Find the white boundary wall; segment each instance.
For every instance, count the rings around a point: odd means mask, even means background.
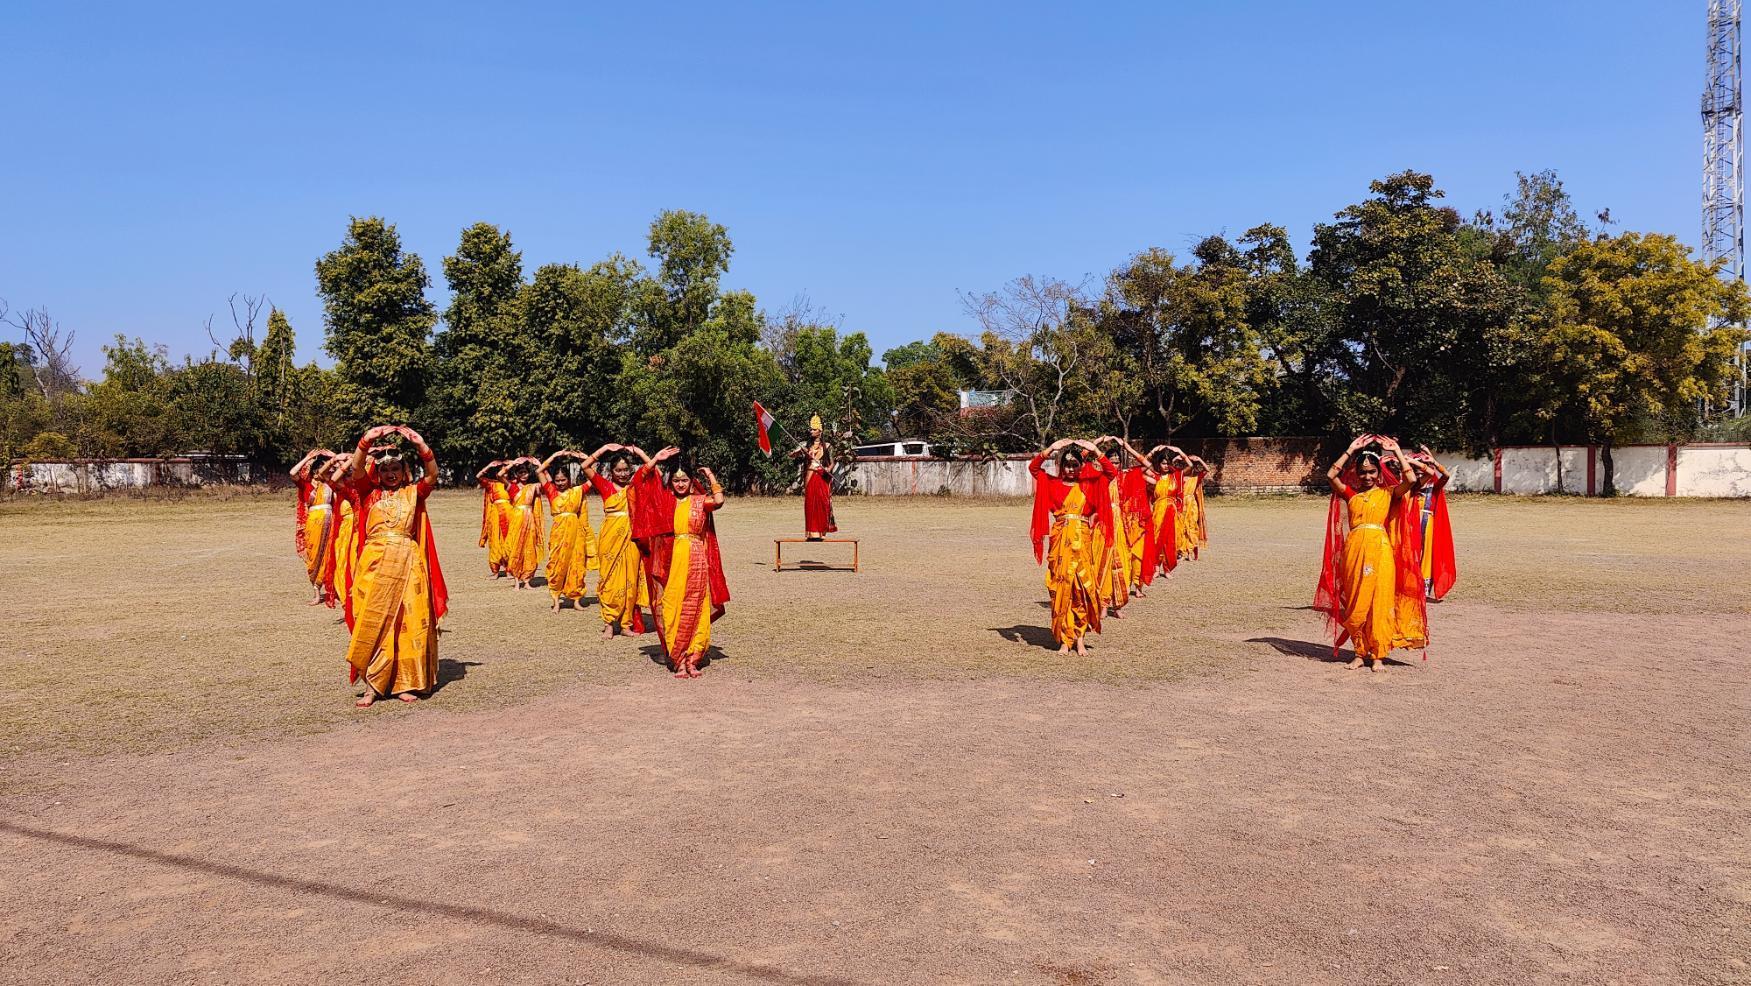
[[[1642,497],[1686,496],[1720,498],[1751,497],[1751,444],[1700,444],[1696,445],[1630,445],[1613,447],[1614,481],[1619,494]],[[1557,493],[1600,495],[1603,487],[1603,456],[1601,446],[1564,446],[1559,450],[1549,446],[1515,446],[1499,449],[1493,457],[1440,456],[1452,473],[1452,490],[1534,495]]]
[[[179,458],[169,459],[133,459],[14,462],[7,467],[4,482],[5,493],[27,492],[56,494],[101,492],[106,490],[141,488],[152,486],[197,486],[217,484],[246,484],[265,481],[265,471],[242,459],[220,458]]]

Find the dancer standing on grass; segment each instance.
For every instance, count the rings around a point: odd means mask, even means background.
[[[821,541],[828,534],[837,532],[833,511],[832,496],[833,448],[823,439],[822,421],[819,415],[814,415],[810,422],[810,438],[791,453],[792,458],[798,460],[804,473],[803,478],[805,518],[805,535],[809,541]]]
[[[1188,467],[1181,473],[1181,518],[1178,548],[1181,557],[1198,561],[1201,548],[1207,546],[1207,515],[1205,506],[1204,487],[1209,471],[1208,464],[1198,456],[1186,456]]]
[[[1421,574],[1424,581],[1427,601],[1441,601],[1454,585],[1457,575],[1455,552],[1445,493],[1450,474],[1435,458],[1427,445],[1421,445],[1417,455],[1411,456],[1412,465],[1417,467],[1422,477],[1417,488],[1410,496],[1411,509],[1420,517]]]
[[[447,593],[425,505],[438,473],[435,456],[419,434],[407,427],[385,425],[372,428],[360,438],[349,469],[359,497],[363,538],[356,563],[351,636],[346,656],[354,679],[364,678],[367,691],[356,703],[361,708],[390,695],[411,703],[426,695],[437,684],[438,656],[437,624],[447,610]],[[394,434],[404,437],[418,453],[421,473],[415,478],[400,455],[389,451],[374,460],[369,453],[374,439]]]
[[[522,457],[512,461],[506,470],[513,481],[509,511],[510,520],[507,538],[507,568],[518,590],[526,590],[543,563],[543,541],[541,501],[542,490],[536,480],[537,461],[532,457]]]
[[[330,581],[330,592],[342,602],[345,612],[350,614],[352,608],[351,601],[359,542],[359,507],[357,491],[350,477],[351,458],[337,455],[322,473],[322,480],[330,489],[337,507],[337,517],[333,551],[334,559]],[[350,630],[350,616],[347,621]]]
[[[569,600],[573,609],[581,609],[588,571],[594,566],[596,555],[595,537],[589,521],[585,487],[573,484],[570,468],[552,469],[556,460],[567,457],[579,460],[586,470],[594,463],[592,458],[571,450],[560,450],[539,465],[538,474],[553,517],[549,540],[547,575],[553,613],[559,612],[562,601]]]
[[[1152,516],[1155,552],[1152,567],[1156,570],[1171,576],[1177,566],[1179,530],[1182,519],[1181,506],[1184,470],[1190,465],[1189,457],[1176,446],[1162,444],[1154,447],[1149,454]]]
[[[1405,509],[1405,496],[1416,486],[1416,471],[1391,437],[1364,435],[1357,437],[1327,472],[1333,495],[1327,521],[1323,563],[1313,606],[1325,615],[1334,637],[1334,651],[1346,636],[1354,645],[1355,657],[1348,668],[1360,668],[1366,660],[1373,671],[1393,648],[1426,646],[1423,624],[1423,588],[1416,547],[1416,522]],[[1368,445],[1375,444],[1394,459],[1388,463]]]
[[[334,605],[333,583],[335,515],[333,490],[319,478],[336,454],[326,448],[311,451],[288,472],[297,485],[295,544],[304,563],[315,594],[309,605]]]
[[[635,496],[631,484],[636,473],[630,457],[634,450],[643,458],[642,450],[612,443],[604,445],[584,461],[584,473],[603,501],[603,517],[597,539],[598,570],[598,604],[603,622],[603,639],[622,633],[641,634],[645,629],[642,608],[650,602],[641,553],[633,540],[631,519]],[[601,475],[595,465],[609,455],[608,476]]]
[[[659,466],[677,456],[680,450],[669,446],[652,458],[637,472],[634,536],[650,544],[650,577],[655,589],[652,594],[661,641],[672,671],[677,678],[698,678],[710,644],[712,624],[723,616],[729,597],[712,516],[726,502],[722,488],[710,468],[695,468],[676,462],[663,477]],[[699,479],[709,486],[709,492],[700,488]]]
[[[1153,583],[1156,551],[1154,524],[1150,501],[1150,490],[1154,477],[1145,457],[1123,439],[1109,435],[1111,442],[1122,451],[1119,474],[1115,488],[1115,524],[1122,529],[1116,547],[1125,557],[1126,591],[1140,598],[1147,595],[1147,587]]]
[[[483,490],[483,504],[482,523],[479,545],[486,548],[490,577],[501,578],[508,574],[508,553],[511,497],[509,486],[505,480],[506,460],[495,460],[478,471],[476,478]]]
[[[1111,543],[1115,522],[1108,492],[1117,468],[1090,441],[1063,439],[1040,451],[1028,464],[1035,486],[1030,536],[1037,562],[1046,563],[1046,583],[1051,599],[1053,637],[1060,643],[1059,652],[1086,655],[1085,635],[1089,632],[1099,632],[1102,612],[1100,582],[1110,563],[1102,546]],[[1057,455],[1056,474],[1046,469],[1046,461]]]

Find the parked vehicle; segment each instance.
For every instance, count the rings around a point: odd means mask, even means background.
[[[858,458],[914,456],[928,456],[932,454],[930,445],[927,441],[913,439],[894,442],[858,446],[853,450]]]

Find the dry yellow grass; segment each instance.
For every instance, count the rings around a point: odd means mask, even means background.
[[[174,500],[0,503],[0,602],[6,643],[0,701],[0,754],[169,749],[213,737],[249,738],[318,730],[354,717],[341,659],[345,636],[334,611],[306,606],[308,587],[294,550],[286,495]],[[733,500],[718,517],[733,603],[713,636],[724,657],[709,674],[802,675],[820,679],[1001,676],[1142,682],[1221,670],[1265,649],[1255,638],[1319,641],[1320,621],[1307,611],[1325,508],[1321,497],[1212,500],[1212,550],[1110,625],[1088,661],[1066,660],[1051,652],[1042,584],[1026,540],[1027,508],[1017,501],[842,499],[837,506],[842,530],[863,538],[864,572],[770,571],[772,540],[801,526],[797,499]],[[1721,614],[1736,619],[1751,611],[1751,586],[1741,577],[1751,559],[1751,504],[1738,502],[1469,498],[1454,500],[1462,579],[1449,606],[1491,606],[1509,624],[1557,611]],[[595,610],[550,615],[545,591],[520,592],[488,579],[476,540],[479,498],[465,491],[437,495],[432,512],[453,597],[442,645],[445,684],[434,701],[405,712],[424,715],[503,706],[571,684],[620,682],[660,672],[640,640],[599,641]],[[843,545],[807,548],[796,556],[838,561]],[[1441,609],[1433,616],[1439,654]]]

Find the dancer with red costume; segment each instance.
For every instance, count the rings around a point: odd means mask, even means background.
[[[648,459],[640,449],[609,442],[583,461],[583,474],[602,499],[603,517],[597,536],[598,603],[603,623],[602,638],[607,639],[621,633],[642,634],[645,630],[642,608],[650,603],[642,549],[635,543],[632,522],[637,495],[632,486],[636,472],[630,457],[635,453],[642,459]],[[606,455],[608,463],[607,475],[603,476],[597,465]]]
[[[832,475],[834,464],[833,447],[823,439],[822,420],[818,414],[810,420],[810,438],[791,452],[791,457],[798,461],[804,473],[803,482],[805,516],[805,537],[811,541],[820,541],[828,534],[837,532],[832,503]]]
[[[1147,587],[1154,581],[1155,526],[1150,503],[1150,488],[1153,479],[1144,456],[1126,441],[1116,436],[1107,436],[1096,441],[1097,447],[1110,443],[1122,451],[1118,473],[1113,489],[1115,512],[1115,534],[1113,571],[1122,584],[1115,584],[1111,590],[1115,617],[1123,617],[1122,606],[1127,594],[1141,598],[1147,595]]]
[[[1422,474],[1422,479],[1411,498],[1411,505],[1420,518],[1419,546],[1421,553],[1420,571],[1424,581],[1427,601],[1440,601],[1451,589],[1457,578],[1455,550],[1445,493],[1450,474],[1435,458],[1427,445],[1421,445],[1417,454],[1410,457],[1411,462]]]
[[[1148,456],[1151,505],[1154,540],[1153,569],[1171,576],[1178,564],[1178,542],[1183,506],[1184,472],[1191,464],[1188,456],[1176,446],[1164,444],[1153,447]]]
[[[330,466],[335,454],[326,448],[311,451],[288,472],[296,483],[297,497],[295,517],[295,545],[306,567],[308,577],[314,589],[314,597],[309,604],[335,606],[336,599],[333,593],[334,541],[336,521],[334,496],[327,484],[321,481],[321,476]]]
[[[633,535],[640,543],[649,545],[647,562],[652,586],[651,597],[661,642],[675,678],[697,678],[710,645],[712,623],[723,616],[729,596],[712,515],[726,502],[721,485],[709,468],[692,469],[678,462],[663,475],[659,467],[679,454],[678,448],[670,447],[647,459],[635,477]],[[709,492],[701,491],[695,476],[709,484]]]
[[[1111,564],[1105,553],[1112,542],[1115,527],[1109,488],[1118,468],[1087,440],[1062,439],[1037,454],[1028,464],[1035,486],[1030,536],[1037,562],[1046,563],[1046,583],[1051,599],[1054,638],[1060,643],[1059,652],[1086,655],[1085,635],[1090,631],[1099,633],[1102,610],[1100,579]],[[1056,472],[1046,469],[1047,459],[1057,455]]]
[[[1417,472],[1394,439],[1386,436],[1366,435],[1358,436],[1327,472],[1333,495],[1328,514],[1320,578],[1313,607],[1325,615],[1334,639],[1334,653],[1346,637],[1353,642],[1355,657],[1347,667],[1355,669],[1367,662],[1373,671],[1392,649],[1426,647],[1426,617],[1416,514],[1407,508],[1407,496],[1417,485]],[[1392,454],[1393,461],[1383,461],[1382,452]]]

